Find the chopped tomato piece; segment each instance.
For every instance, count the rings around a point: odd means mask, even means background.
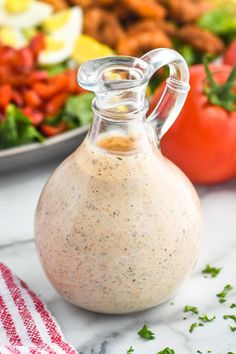
[[[67,124],[63,122],[61,122],[56,126],[52,126],[48,124],[42,124],[41,127],[40,126],[42,132],[45,136],[50,137],[57,135],[67,130],[68,128]]]
[[[43,83],[41,82],[37,82],[33,85],[33,89],[37,92],[40,97],[45,98],[49,98],[61,91],[69,91],[69,81],[68,77],[64,74],[63,74],[58,75],[53,77],[50,77],[47,82]]]
[[[29,80],[30,82],[41,81],[48,79],[49,76],[47,71],[39,70],[37,71],[33,71],[35,72],[30,73]]]
[[[32,54],[29,48],[20,48],[16,53],[14,60],[14,65],[15,69],[19,72],[31,71],[33,69],[34,65],[34,59]]]
[[[10,102],[12,97],[12,89],[10,85],[7,84],[0,86],[0,107],[4,112],[7,106]]]
[[[40,52],[40,51],[44,49],[46,44],[45,40],[45,36],[44,33],[40,33],[38,34],[32,38],[31,43],[30,41],[29,47],[34,58],[36,59],[38,56]]]
[[[23,112],[32,123],[32,124],[36,126],[40,124],[42,121],[44,117],[42,113],[33,109],[30,107],[25,107],[24,109],[23,107]]]
[[[55,115],[60,109],[63,106],[68,95],[68,93],[66,92],[61,92],[49,100],[45,107],[45,111],[50,115]]]
[[[68,75],[69,81],[69,89],[71,94],[78,94],[87,92],[86,90],[79,86],[79,85],[77,81],[77,69],[73,69],[66,71],[66,73],[67,77]]]
[[[13,90],[12,95],[11,101],[17,105],[18,107],[22,107],[24,103],[23,98],[19,91]]]
[[[23,95],[24,99],[25,102],[27,106],[33,107],[37,107],[41,105],[42,101],[36,92],[32,90],[26,90]]]

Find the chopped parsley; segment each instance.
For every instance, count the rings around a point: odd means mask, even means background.
[[[200,320],[204,322],[210,322],[212,321],[217,317],[213,316],[211,317],[213,318],[209,318],[207,314],[203,314],[203,315],[198,317],[199,319]]]
[[[198,314],[199,312],[198,308],[194,306],[188,305],[186,305],[183,310],[185,312],[192,312],[194,314]]]
[[[221,303],[223,303],[227,300],[225,299],[229,292],[230,291],[234,288],[229,284],[227,284],[221,292],[216,295],[219,299],[220,304]]]
[[[202,354],[203,354],[203,352],[199,350],[197,350],[197,353]]]
[[[128,349],[127,354],[130,354],[134,352],[134,350],[132,346]]]
[[[232,332],[235,332],[236,331],[236,327],[232,326],[229,326]]]
[[[223,318],[226,319],[232,319],[236,324],[236,315],[224,315]]]
[[[192,333],[195,329],[197,327],[201,327],[205,325],[202,323],[195,323],[191,324],[191,325],[189,329],[189,332]]]
[[[211,267],[208,263],[202,271],[203,274],[209,275],[213,278],[217,276],[220,272],[223,269],[221,268]]]
[[[189,332],[192,333],[197,326],[198,328],[198,324],[197,323],[193,323],[193,325],[192,323],[189,329]]]
[[[139,330],[137,334],[141,337],[147,340],[151,340],[155,339],[155,335],[150,329],[148,326],[148,325],[145,324],[142,328],[142,329]]]
[[[172,349],[168,347],[166,347],[166,348],[157,353],[158,354],[175,354],[175,351]]]
[[[233,302],[230,306],[230,308],[235,308],[236,306],[235,302],[234,304]]]

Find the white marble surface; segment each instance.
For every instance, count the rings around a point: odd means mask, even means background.
[[[232,333],[228,326],[232,322],[223,320],[222,314],[236,314],[236,309],[230,309],[229,305],[236,300],[236,185],[236,181],[208,188],[202,187],[198,189],[201,199],[205,228],[205,238],[200,258],[191,277],[184,285],[173,300],[174,304],[167,303],[154,309],[142,313],[123,316],[106,316],[92,313],[81,310],[67,303],[56,293],[47,280],[38,260],[33,241],[33,221],[36,204],[41,190],[46,180],[57,163],[46,166],[7,174],[0,176],[0,260],[4,262],[23,279],[27,282],[30,287],[41,296],[61,326],[65,336],[82,354],[126,354],[127,349],[132,345],[135,350],[133,354],[155,354],[163,348],[168,346],[174,349],[176,354],[188,354],[197,353],[197,349],[205,354],[209,349],[215,354],[226,354],[231,351],[236,354],[236,332]],[[216,315],[216,320],[202,327],[197,328],[191,335],[188,331],[189,327],[196,319],[194,315],[188,315],[188,320],[183,320],[183,307],[187,304],[198,306],[201,312]],[[136,333],[144,323],[148,323],[156,335],[156,340],[147,342],[138,337]],[[204,278],[201,271],[207,263],[224,268],[218,278]],[[220,305],[216,295],[228,283],[232,284],[235,288],[231,293],[228,300],[225,304]]]

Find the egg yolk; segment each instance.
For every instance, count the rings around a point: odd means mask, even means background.
[[[8,45],[12,47],[15,47],[16,43],[16,36],[14,32],[11,28],[7,27],[2,27],[0,30],[0,42],[5,45]]]
[[[46,37],[46,51],[54,51],[61,50],[65,46],[63,41],[59,39],[50,37]]]
[[[62,10],[51,16],[43,22],[43,28],[45,31],[50,33],[55,31],[61,28],[64,24],[68,22],[70,17],[70,10]]]
[[[5,0],[5,7],[7,11],[13,13],[17,13],[26,12],[28,10],[29,6],[32,1],[33,0]]]

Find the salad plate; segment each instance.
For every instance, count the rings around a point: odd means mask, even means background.
[[[78,147],[84,139],[86,135],[90,125],[86,125],[67,132],[63,133],[51,138],[46,139],[44,142],[39,142],[33,143],[11,148],[0,150],[0,174],[14,170],[20,168],[25,168],[30,165],[36,164],[40,164],[48,162],[51,160],[62,160]]]

